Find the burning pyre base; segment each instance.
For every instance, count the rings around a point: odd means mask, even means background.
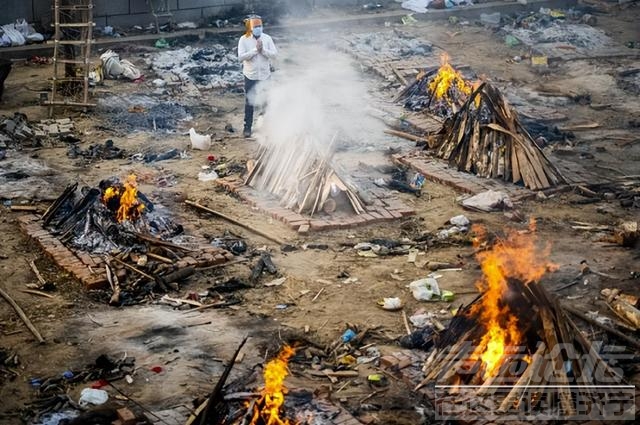
[[[55,235],[43,228],[40,217],[33,215],[25,215],[18,218],[19,225],[23,232],[33,240],[45,253],[49,258],[68,273],[76,278],[88,289],[102,289],[108,286],[104,257],[100,255],[92,254],[65,246]],[[201,267],[223,264],[233,259],[233,254],[223,249],[210,245],[203,239],[199,243],[199,248],[189,255],[175,261],[174,266],[178,269],[190,266]],[[119,277],[122,278],[126,270],[120,268]]]
[[[305,234],[311,231],[318,231],[351,228],[364,225],[390,221],[415,214],[415,210],[395,199],[385,199],[385,204],[381,203],[365,207],[365,212],[360,214],[335,213],[335,214],[320,213],[311,217],[307,215],[297,213],[280,205],[277,199],[266,199],[251,187],[245,185],[242,179],[234,177],[215,179],[215,184],[238,196],[244,201],[255,207],[261,212],[284,223],[301,234]]]
[[[79,189],[77,184],[69,185],[51,205],[42,217],[24,216],[19,219],[20,226],[58,265],[74,276],[90,289],[102,288],[108,283],[115,295],[112,303],[120,304],[120,291],[126,291],[130,302],[139,295],[158,291],[165,292],[170,288],[176,289],[176,281],[186,278],[195,273],[196,268],[221,264],[233,258],[233,254],[220,247],[210,245],[205,239],[184,234],[184,228],[137,190],[135,176],[131,175],[124,182],[114,179],[101,181],[99,187],[84,187]]]

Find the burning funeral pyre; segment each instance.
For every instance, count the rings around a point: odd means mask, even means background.
[[[623,384],[620,371],[612,368],[604,360],[600,345],[587,340],[557,302],[547,292],[539,282],[543,275],[554,266],[547,263],[546,254],[536,249],[534,234],[513,233],[505,239],[497,242],[493,247],[478,254],[483,276],[478,285],[484,293],[469,305],[460,309],[447,328],[434,339],[434,348],[424,365],[425,378],[417,388],[434,383],[436,410],[443,416],[470,419],[486,418],[495,414],[510,415],[514,418],[537,417],[551,411],[566,418],[584,415],[586,405],[590,409],[603,408],[600,390],[607,386]],[[611,396],[620,396],[618,387]],[[620,408],[620,404],[606,407]],[[479,406],[480,411],[468,406]]]
[[[516,112],[496,88],[486,81],[473,91],[459,111],[446,120],[436,137],[435,149],[436,155],[448,161],[459,170],[490,178],[499,178],[509,182],[520,183],[532,190],[541,190],[566,182],[561,173],[549,159],[520,122]]]
[[[443,54],[441,67],[437,69],[427,69],[419,73],[414,83],[406,87],[396,99],[404,99],[406,109],[424,110],[430,114],[446,118],[442,127],[429,144],[437,156],[447,160],[460,171],[472,173],[482,177],[502,179],[506,181],[521,184],[533,190],[545,189],[566,182],[561,173],[550,161],[519,120],[516,112],[498,90],[488,82],[479,82],[471,83],[449,64],[448,56]]]
[[[336,139],[335,135],[329,144],[321,152],[311,136],[307,135],[291,143],[283,143],[276,145],[269,145],[261,149],[255,162],[248,167],[249,172],[245,180],[246,184],[258,190],[265,191],[276,196],[284,207],[311,216],[321,211],[330,214],[337,210],[350,210],[358,215],[365,211],[364,203],[354,185],[338,174],[332,160]]]
[[[447,53],[442,53],[441,58],[441,66],[437,68],[427,68],[420,71],[414,82],[403,89],[396,99],[404,102],[405,108],[415,111],[425,111],[441,117],[449,117],[459,110],[473,90],[475,85],[464,78],[462,74],[451,65]]]
[[[287,390],[283,383],[288,373],[287,364],[290,358],[295,354],[295,350],[291,347],[285,345],[277,357],[266,364],[264,372],[264,387],[258,400],[249,407],[253,410],[250,425],[291,425],[294,423],[281,416]]]
[[[194,274],[197,268],[226,262],[233,255],[224,249],[213,246],[183,233],[183,227],[154,205],[138,188],[135,175],[131,175],[122,181],[116,178],[101,181],[98,187],[84,187],[79,189],[77,183],[68,186],[42,217],[41,225],[67,247],[69,257],[77,257],[89,268],[90,276],[86,279],[71,266],[71,272],[93,289],[97,289],[101,283],[108,283],[111,288],[109,303],[113,305],[132,304],[143,301],[157,292],[166,292],[180,288],[177,282]],[[65,268],[78,259],[69,258],[62,260],[58,255],[58,262]]]
[[[141,243],[134,234],[149,234],[166,240],[183,232],[182,226],[173,222],[170,218],[155,212],[155,207],[144,194],[138,191],[135,175],[129,175],[123,183],[117,179],[101,181],[98,188],[83,188],[79,191],[77,183],[67,187],[61,196],[52,204],[43,217],[43,225],[49,228],[65,243],[82,250],[96,254],[106,254],[118,250],[132,249]]]

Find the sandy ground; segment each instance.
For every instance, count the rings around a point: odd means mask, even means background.
[[[266,245],[286,282],[280,287],[258,287],[243,293],[244,300],[239,309],[190,313],[155,304],[114,309],[95,300],[81,286],[44,257],[17,228],[16,213],[0,206],[0,254],[1,286],[16,299],[47,341],[39,346],[6,302],[0,302],[1,347],[19,353],[18,379],[0,385],[0,423],[18,423],[20,411],[33,395],[28,379],[59,374],[66,370],[90,363],[100,354],[135,356],[139,371],[126,393],[154,410],[187,403],[210,390],[223,365],[213,359],[227,359],[244,334],[256,335],[245,348],[247,358],[233,370],[235,376],[262,361],[268,341],[277,338],[282,328],[310,329],[310,337],[325,345],[342,335],[346,323],[379,327],[375,341],[383,352],[394,351],[393,340],[405,332],[400,313],[382,311],[375,302],[383,297],[399,296],[405,303],[408,315],[419,309],[434,312],[445,321],[453,304],[420,302],[414,300],[406,284],[429,273],[408,262],[406,256],[364,258],[339,243],[369,240],[373,237],[399,238],[441,228],[450,217],[461,214],[497,233],[510,226],[523,230],[527,224],[510,222],[500,213],[487,214],[464,211],[454,200],[459,194],[446,187],[427,182],[428,197],[393,193],[417,210],[417,216],[389,225],[374,225],[343,231],[332,231],[303,237],[211,185],[197,180],[197,174],[207,162],[207,152],[191,151],[188,159],[176,159],[148,165],[127,160],[100,161],[86,166],[66,157],[66,148],[60,145],[22,153],[47,163],[62,181],[93,185],[106,177],[133,172],[140,176],[142,191],[172,212],[191,234],[220,235],[228,228],[245,236],[253,248]],[[606,135],[630,133],[627,122],[640,116],[639,100],[618,88],[612,76],[615,68],[639,66],[628,58],[564,62],[542,76],[525,64],[508,61],[517,53],[488,30],[474,26],[453,28],[443,23],[431,22],[412,27],[410,31],[444,48],[482,74],[517,87],[589,91],[595,103],[611,103],[617,106],[599,112],[579,104],[567,104],[563,112],[569,116],[569,123],[600,122],[600,129],[578,133],[574,144],[596,155],[583,164],[606,175],[613,168],[623,174],[638,174],[639,145],[618,145]],[[580,261],[586,261],[595,269],[619,279],[611,279],[594,275],[586,285],[577,285],[558,294],[562,297],[579,296],[574,302],[589,310],[608,311],[596,298],[600,287],[614,286],[629,290],[638,283],[628,278],[633,270],[638,272],[638,252],[598,242],[602,235],[571,230],[571,220],[610,225],[638,217],[637,210],[621,209],[615,201],[588,205],[572,205],[573,194],[560,194],[543,201],[530,200],[517,206],[524,216],[537,218],[539,239],[551,245],[551,259],[560,269],[543,280],[552,288],[571,280],[580,270]],[[241,130],[243,95],[204,89],[193,117],[171,133],[137,132],[126,134],[104,130],[103,116],[60,110],[60,116],[73,116],[85,147],[109,139],[130,152],[188,147],[187,129],[192,126],[212,134],[215,141],[210,153],[241,163],[255,155],[257,144],[224,130],[227,124]],[[52,67],[18,64],[8,79],[0,113],[25,112],[31,121],[46,118],[46,109],[37,105],[37,91],[44,90]],[[480,273],[468,244],[453,244],[421,252],[419,264],[426,260],[462,262],[462,271],[442,273],[441,286],[457,293],[455,305],[471,301],[476,295],[474,284]],[[195,199],[291,244],[326,243],[328,250],[302,250],[284,253],[277,246],[245,230],[197,213],[183,205],[182,200]],[[410,389],[395,382],[392,394],[371,399],[382,406],[378,423],[418,423]],[[377,140],[370,140],[367,151],[345,152],[345,162],[379,165],[388,161],[383,152],[390,145],[408,152],[412,144],[380,134]],[[617,41],[625,42],[637,35],[638,10],[603,16],[598,23]],[[250,274],[249,265],[236,265],[192,277],[181,292],[205,290],[213,281]],[[58,284],[53,299],[36,297],[19,291],[35,279],[27,263],[33,258],[46,279]],[[97,90],[97,96],[151,91],[152,74],[142,84],[110,80]],[[372,392],[362,384],[343,390],[345,406],[357,410],[356,400]],[[328,383],[297,376],[290,385],[312,389]],[[384,102],[390,93],[379,90],[380,78],[367,74],[368,84]],[[128,58],[138,64],[147,47],[127,46]],[[168,188],[156,185],[156,177],[174,175],[176,184]],[[295,37],[280,35],[283,50],[296,47]],[[338,276],[345,271],[359,281],[345,284]],[[149,372],[149,367],[162,363],[166,373],[159,375]],[[290,304],[285,310],[276,309],[277,304]]]

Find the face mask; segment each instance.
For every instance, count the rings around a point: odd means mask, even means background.
[[[262,34],[262,27],[256,27],[252,29],[252,33],[254,37],[259,38]]]

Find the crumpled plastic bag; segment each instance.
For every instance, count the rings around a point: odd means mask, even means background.
[[[3,39],[8,39],[11,46],[20,46],[25,44],[26,40],[24,36],[20,31],[15,28],[15,24],[8,24],[1,27],[3,34]]]
[[[15,23],[8,24],[0,26],[0,45],[5,46],[20,46],[25,44],[28,42],[40,42],[44,41],[44,36],[36,31],[25,19],[17,19]]]
[[[441,294],[440,289],[438,283],[436,279],[431,277],[421,279],[417,280],[410,283],[409,286],[415,299],[419,301],[426,301],[434,299],[439,299]]]
[[[143,75],[138,68],[131,62],[125,59],[120,59],[119,54],[111,50],[108,50],[100,56],[102,63],[104,76],[115,79],[122,77],[132,80],[137,80]]]

